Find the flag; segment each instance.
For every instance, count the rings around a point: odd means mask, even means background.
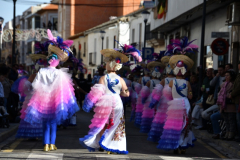
[[[158,6],[158,19],[162,19],[164,17],[165,20],[167,9],[167,4],[168,0],[157,0],[159,1]]]

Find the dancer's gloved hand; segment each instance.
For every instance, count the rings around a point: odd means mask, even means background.
[[[110,128],[114,125],[113,120],[113,119],[111,119],[109,120],[109,124],[107,128],[108,129]]]

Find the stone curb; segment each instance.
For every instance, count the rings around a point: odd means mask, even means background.
[[[208,143],[212,143],[219,147],[221,147],[224,152],[227,152],[235,157],[240,158],[240,147],[239,143],[232,141],[226,141],[218,139],[214,139],[212,138],[213,134],[209,133],[206,131],[202,131],[193,129],[194,134],[196,138],[204,140],[208,141],[206,142]]]
[[[1,133],[0,134],[0,142],[4,141],[5,140],[17,132],[19,125],[20,124],[16,125],[14,127],[10,128],[9,128],[5,131]]]

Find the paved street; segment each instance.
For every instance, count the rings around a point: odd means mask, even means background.
[[[26,140],[15,140],[2,148],[0,155],[0,160],[9,159],[62,159],[66,160],[71,159],[105,160],[116,159],[135,159],[133,160],[140,159],[163,159],[172,160],[211,159],[227,159],[227,158],[200,140],[195,143],[195,147],[188,149],[186,155],[176,155],[171,152],[162,151],[157,149],[156,144],[147,141],[147,135],[145,134],[139,133],[139,129],[136,128],[133,123],[129,123],[129,118],[130,112],[128,112],[126,125],[127,139],[127,148],[130,154],[126,155],[109,155],[105,152],[89,152],[80,145],[77,139],[87,134],[88,130],[88,126],[92,117],[93,113],[86,113],[82,111],[78,113],[78,114],[76,127],[69,127],[65,130],[60,128],[57,134],[56,146],[58,147],[58,150],[53,152],[46,152],[48,153],[42,151],[43,148],[41,140],[32,141]]]

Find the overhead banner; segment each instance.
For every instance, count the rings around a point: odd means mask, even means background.
[[[22,29],[16,29],[16,33],[15,40],[18,41],[26,41],[32,39],[37,40],[35,41],[40,41],[44,38],[48,39],[46,38],[48,38],[47,31],[47,29],[43,29],[39,28],[37,29],[24,30]],[[11,29],[7,29],[3,31],[2,39],[6,42],[11,42],[13,39],[13,30]],[[61,36],[58,32],[53,30],[54,31],[51,31],[54,37]]]

